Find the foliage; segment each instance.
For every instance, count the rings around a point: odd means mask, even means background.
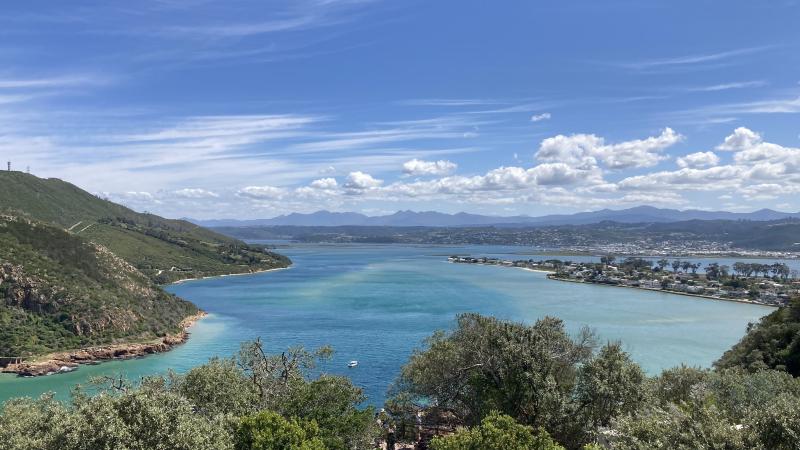
[[[194,305],[165,292],[140,272],[105,249],[56,227],[20,218],[0,216],[0,356],[27,356],[125,340],[149,340],[179,331],[179,323],[186,317],[198,311]]]
[[[79,399],[71,406],[67,406],[47,396],[34,400],[23,398],[7,402],[0,418],[0,440],[8,450],[78,450],[153,449],[191,450],[199,448],[232,449],[232,441],[229,433],[221,421],[204,418],[193,413],[191,404],[179,396],[165,392],[139,390],[116,395],[105,393],[92,397]]]
[[[759,323],[750,327],[747,333],[740,341],[724,354],[715,364],[718,368],[735,367],[743,367],[752,371],[756,371],[769,368],[784,371],[796,376],[800,376],[800,299],[795,299],[788,306],[775,311],[761,319]]]
[[[288,420],[273,412],[264,411],[252,416],[243,417],[235,433],[235,449],[240,450],[325,450],[326,446],[318,436],[319,428],[315,422],[300,421],[294,418]]]
[[[627,353],[622,350],[620,343],[609,343],[600,350],[598,355],[580,368],[576,391],[577,399],[582,409],[596,427],[609,425],[612,418],[622,415],[632,413],[639,409],[644,400],[644,394],[643,385],[645,377],[644,373],[639,366],[632,361]]]
[[[431,450],[558,450],[564,448],[559,445],[542,429],[534,432],[533,428],[519,424],[510,417],[496,412],[492,412],[482,420],[481,424],[472,428],[459,430],[454,434],[443,437],[437,437],[433,439],[430,446]]]
[[[683,378],[679,384],[685,386],[692,379],[697,381],[689,388],[679,390],[689,393],[676,401],[652,405],[641,409],[633,415],[621,416],[614,425],[616,432],[612,440],[614,449],[668,448],[781,449],[792,449],[797,448],[800,419],[796,406],[800,401],[800,380],[779,371],[763,371],[751,374],[741,370],[725,370],[704,373],[701,377],[682,369],[677,377],[673,374],[670,379]]]
[[[10,442],[10,449],[143,449],[176,449],[201,448],[226,449],[238,448],[301,449],[305,450],[369,448],[377,436],[373,409],[359,407],[367,399],[347,378],[325,375],[311,379],[309,372],[317,359],[330,354],[329,347],[312,353],[299,348],[278,354],[267,354],[259,341],[243,344],[241,353],[232,359],[214,359],[181,375],[171,373],[163,377],[148,377],[136,386],[121,378],[95,380],[95,384],[105,387],[99,395],[89,396],[82,389],[75,392],[71,403],[60,403],[48,395],[37,400],[19,399],[7,402],[0,416],[0,442]]]
[[[563,321],[547,317],[530,326],[472,314],[458,315],[456,329],[449,333],[438,332],[427,340],[427,350],[414,352],[407,365],[403,368],[394,393],[396,397],[404,396],[418,404],[429,402],[452,413],[467,425],[476,425],[492,411],[499,411],[526,425],[545,428],[562,443],[582,439],[583,419],[577,412],[578,406],[574,400],[574,390],[578,375],[578,365],[590,361],[594,342],[592,334],[584,329],[575,341],[564,330]]]

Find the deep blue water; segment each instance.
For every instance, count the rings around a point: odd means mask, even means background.
[[[766,307],[620,288],[549,281],[542,274],[510,268],[446,263],[446,256],[454,253],[519,257],[519,249],[504,247],[433,247],[358,245],[290,245],[279,249],[295,261],[291,269],[258,274],[193,281],[171,286],[169,290],[196,303],[211,315],[193,327],[190,341],[171,352],[138,360],[113,362],[83,367],[74,373],[31,379],[0,375],[0,401],[12,396],[37,395],[51,389],[64,398],[73,384],[82,383],[91,375],[124,373],[132,379],[173,369],[181,372],[216,355],[229,356],[237,351],[240,342],[260,336],[273,352],[298,344],[313,348],[330,343],[336,351],[333,360],[320,368],[324,371],[348,375],[366,391],[371,403],[382,404],[386,390],[413,349],[435,330],[451,327],[456,313],[473,311],[528,323],[549,314],[563,319],[571,333],[586,325],[595,329],[602,340],[618,340],[650,374],[681,363],[707,367],[743,335],[747,324],[772,311]],[[347,369],[346,362],[355,359],[361,362],[357,368]]]

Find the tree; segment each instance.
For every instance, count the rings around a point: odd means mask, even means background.
[[[678,269],[681,267],[682,263],[680,260],[675,260],[673,261],[672,261],[671,265],[674,273],[677,273]]]
[[[232,449],[233,443],[229,432],[224,421],[204,417],[194,413],[192,404],[185,399],[173,393],[155,389],[142,388],[130,391],[114,393],[104,392],[92,397],[77,396],[70,407],[45,396],[37,400],[19,399],[7,402],[0,418],[0,441],[5,449],[76,450],[115,449],[160,449],[191,450],[199,448]]]
[[[617,342],[604,345],[596,357],[581,367],[576,388],[577,397],[582,410],[586,413],[595,428],[609,425],[611,420],[621,414],[627,414],[635,412],[640,406],[644,399],[644,392],[643,385],[645,376],[641,368],[631,360],[629,355],[621,349],[621,344]]]
[[[650,387],[652,394],[661,405],[665,406],[671,403],[678,404],[688,401],[694,387],[707,379],[709,371],[682,365],[677,367],[665,370],[657,377],[651,380]]]
[[[657,261],[657,263],[656,263],[660,271],[664,271],[665,268],[669,265],[669,261],[666,259],[662,258]]]
[[[534,432],[533,428],[519,424],[510,417],[493,411],[477,426],[470,429],[460,429],[454,434],[443,437],[435,437],[430,444],[431,450],[563,450],[563,447],[559,445],[541,428]]]
[[[601,256],[600,261],[601,259],[601,264],[608,265],[612,265],[616,259],[614,256],[610,255],[605,255],[607,256]]]
[[[219,414],[229,414],[240,416],[254,412],[258,406],[258,389],[232,359],[213,358],[207,363],[192,369],[182,376],[172,375],[171,380],[173,384],[171,388],[197,406],[198,412],[212,417]]]
[[[374,419],[374,411],[372,407],[359,409],[359,405],[367,400],[361,389],[354,386],[347,377],[324,375],[316,379],[296,387],[292,394],[280,408],[279,412],[288,417],[296,416],[306,420],[311,420],[318,424],[320,428],[318,435],[328,450],[349,450],[355,448],[367,448],[378,435],[378,429]]]
[[[326,450],[324,443],[318,436],[319,428],[315,422],[307,422],[296,419],[286,419],[274,412],[264,411],[254,415],[244,417],[239,424],[235,433],[235,450]]]
[[[710,280],[719,279],[721,274],[720,265],[717,263],[711,263],[707,264],[705,268],[706,278]]]
[[[438,332],[428,339],[426,350],[416,350],[404,367],[393,391],[394,397],[403,397],[417,404],[427,403],[450,412],[467,425],[476,425],[493,410],[499,411],[526,425],[545,428],[562,443],[581,438],[583,424],[575,414],[573,392],[579,364],[589,361],[594,345],[593,334],[584,329],[575,341],[565,332],[563,322],[557,319],[546,317],[531,325],[504,321],[475,314],[463,314],[458,316],[456,329],[448,333]]]

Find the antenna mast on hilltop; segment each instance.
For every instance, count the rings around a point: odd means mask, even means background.
[[[10,173],[11,169],[11,161],[8,161],[7,164],[7,169]]]

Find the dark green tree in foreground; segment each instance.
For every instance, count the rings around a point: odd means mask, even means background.
[[[325,450],[326,448],[322,440],[318,437],[319,429],[315,421],[305,422],[294,419],[288,420],[276,413],[265,411],[252,416],[244,417],[239,424],[235,434],[235,450]]]
[[[561,443],[582,442],[585,419],[575,398],[575,388],[579,374],[578,366],[590,361],[595,343],[591,332],[584,330],[574,340],[565,332],[562,320],[547,317],[531,326],[473,314],[464,314],[457,317],[457,327],[450,333],[436,333],[427,342],[427,350],[414,352],[394,388],[395,398],[420,405],[430,402],[437,408],[451,413],[467,426],[477,425],[494,410],[507,415],[523,424],[546,429]]]
[[[316,361],[330,353],[330,348],[310,353],[298,347],[279,354],[267,354],[260,341],[243,344],[241,353],[234,359],[214,359],[181,375],[146,378],[137,387],[120,379],[96,380],[102,391],[93,397],[76,390],[71,403],[58,402],[48,395],[37,400],[18,399],[7,402],[0,417],[0,448],[14,450],[176,449],[257,449],[263,448],[315,450],[319,449],[342,450],[369,448],[377,435],[373,409],[360,406],[366,398],[347,378],[327,375],[311,378],[309,373]]]
[[[543,430],[534,431],[532,427],[521,425],[509,416],[493,412],[483,419],[480,425],[469,429],[464,428],[451,435],[444,437],[437,437],[433,439],[430,446],[431,450],[563,450],[564,448],[558,444]]]
[[[588,418],[595,429],[601,426],[608,426],[612,419],[621,415],[635,413],[645,400],[643,385],[645,378],[644,373],[639,366],[632,361],[627,353],[622,350],[620,343],[610,343],[602,348],[596,357],[581,367],[576,388],[576,396],[581,410]]]

